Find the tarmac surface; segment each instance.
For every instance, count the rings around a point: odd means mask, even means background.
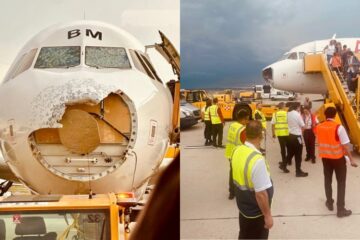
[[[352,210],[353,214],[345,218],[336,218],[336,202],[334,211],[329,211],[325,206],[325,197],[322,162],[318,157],[315,164],[303,161],[302,169],[310,174],[307,178],[295,178],[294,158],[292,165],[288,167],[290,173],[283,173],[278,167],[278,163],[281,159],[280,148],[277,140],[271,137],[271,125],[269,121],[267,125],[266,158],[270,165],[271,176],[274,184],[274,197],[272,207],[272,213],[274,220],[274,225],[269,234],[269,239],[360,239],[360,167],[355,168],[348,165],[347,172],[347,183],[345,200],[346,208]],[[228,200],[228,192],[229,162],[224,156],[224,149],[210,146],[204,146],[204,139],[203,135],[204,123],[199,123],[191,128],[181,132],[181,239],[237,239],[239,229],[238,220],[238,209],[236,205],[236,200]],[[336,201],[337,187],[335,175],[333,175],[333,197]],[[225,145],[227,132],[230,122],[226,122],[223,144]],[[360,155],[353,154],[356,161],[360,166]],[[313,99],[320,99],[321,95],[306,95]],[[313,102],[313,109],[317,109],[321,102]],[[303,151],[303,160],[306,155],[305,145]],[[297,99],[302,102],[304,95]]]

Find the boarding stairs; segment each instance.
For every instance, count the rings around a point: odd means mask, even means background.
[[[359,109],[360,103],[359,85],[360,81],[358,81],[357,93],[355,94],[349,91],[347,84],[346,78],[340,74],[338,75],[336,71],[332,71],[327,63],[326,56],[322,54],[313,54],[309,55],[306,55],[304,59],[304,73],[309,74],[320,73],[322,76],[326,84],[328,90],[326,102],[328,103],[324,105],[332,105],[336,107],[341,122],[346,128],[354,148],[359,153],[360,139],[360,113]]]

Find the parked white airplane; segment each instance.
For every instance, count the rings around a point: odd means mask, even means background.
[[[28,187],[37,193],[70,194],[87,193],[91,190],[96,193],[118,192],[131,191],[144,184],[149,176],[157,169],[163,158],[169,143],[169,136],[173,129],[171,124],[172,110],[172,96],[164,81],[160,78],[145,51],[145,47],[132,35],[112,25],[93,21],[79,21],[53,26],[44,30],[31,39],[20,51],[9,70],[0,88],[0,148],[4,158],[0,165],[0,178],[8,178],[6,169],[10,168],[13,174]],[[161,35],[163,41],[168,39]],[[174,50],[162,49],[167,52]]]
[[[273,88],[300,93],[318,93],[323,94],[327,91],[325,83],[320,73],[304,74],[304,63],[303,59],[306,54],[322,53],[324,49],[329,43],[331,39],[326,40],[312,41],[292,48],[290,51],[286,52],[280,60],[264,68],[262,72],[264,80],[271,84]],[[349,48],[356,53],[360,51],[360,38],[341,38],[335,40]]]

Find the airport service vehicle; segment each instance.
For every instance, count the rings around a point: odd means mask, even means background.
[[[197,124],[199,121],[194,115],[192,112],[192,111],[187,110],[182,108],[184,107],[180,106],[180,127],[181,129],[185,129]]]
[[[241,101],[246,100],[254,100],[265,99],[269,99],[271,94],[270,92],[272,88],[271,87],[270,85],[255,85],[253,91],[243,91],[239,93],[239,97]]]
[[[183,129],[188,128],[198,123],[201,118],[202,118],[200,109],[182,99],[180,102],[180,128]]]
[[[206,105],[206,100],[211,98],[207,93],[205,90],[188,90],[182,89],[181,92],[183,99],[185,99],[186,102],[190,103],[196,107],[200,109],[203,109]]]
[[[272,88],[271,90],[270,99],[273,100],[278,100],[291,101],[296,99],[296,95],[287,91],[280,90]]]
[[[134,220],[135,214],[129,208],[137,203],[133,193],[124,193],[118,194],[111,193],[107,194],[93,195],[90,199],[88,195],[44,195],[12,196],[5,198],[0,198],[0,239],[27,239],[68,240],[79,239],[110,240],[124,239],[129,239],[130,222]]]
[[[251,113],[255,110],[256,106],[256,102],[246,101],[239,102],[234,99],[231,92],[227,91],[226,93],[222,94],[214,94],[214,97],[217,97],[219,101],[218,104],[219,105],[225,120],[232,120],[235,113],[242,109],[246,109]],[[182,94],[186,101],[194,105],[195,106],[204,108],[206,104],[206,99],[210,98],[205,90],[182,90]],[[274,112],[278,110],[277,106],[269,104],[263,104],[262,111],[267,119],[271,119]]]
[[[196,120],[200,120],[201,118],[201,110],[193,105],[189,103],[184,100],[181,100],[180,103],[180,109],[184,112],[191,114]]]
[[[258,94],[256,92],[252,91],[243,91],[239,93],[239,97],[240,101],[244,101],[248,100],[249,101],[254,100],[259,98]]]
[[[270,99],[270,95],[271,87],[270,85],[255,85],[255,91],[258,96],[261,96],[258,98],[265,99]]]
[[[300,45],[291,50],[285,55],[284,59],[274,63],[263,69],[263,76],[265,80],[271,83],[273,87],[280,89],[305,93],[321,93],[326,95],[325,104],[318,110],[319,120],[326,120],[323,113],[327,106],[335,106],[338,111],[338,116],[337,120],[343,124],[347,130],[353,147],[356,152],[360,152],[360,125],[359,121],[360,111],[360,100],[359,85],[355,97],[350,93],[345,80],[335,72],[330,69],[324,54],[319,53],[331,39],[328,40],[316,41]],[[345,38],[336,40],[356,51],[354,55],[358,55],[360,43],[360,39],[354,38]]]

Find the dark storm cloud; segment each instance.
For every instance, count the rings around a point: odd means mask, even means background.
[[[227,87],[233,87],[246,86],[255,83],[262,83],[261,69],[267,65],[275,61],[285,52],[291,48],[302,43],[310,41],[329,38],[335,33],[340,37],[356,37],[357,31],[353,24],[358,15],[357,10],[360,6],[356,0],[351,0],[340,2],[324,0],[313,1],[307,0],[298,1],[280,0],[225,0],[221,1],[215,0],[181,0],[181,40],[182,88]]]

